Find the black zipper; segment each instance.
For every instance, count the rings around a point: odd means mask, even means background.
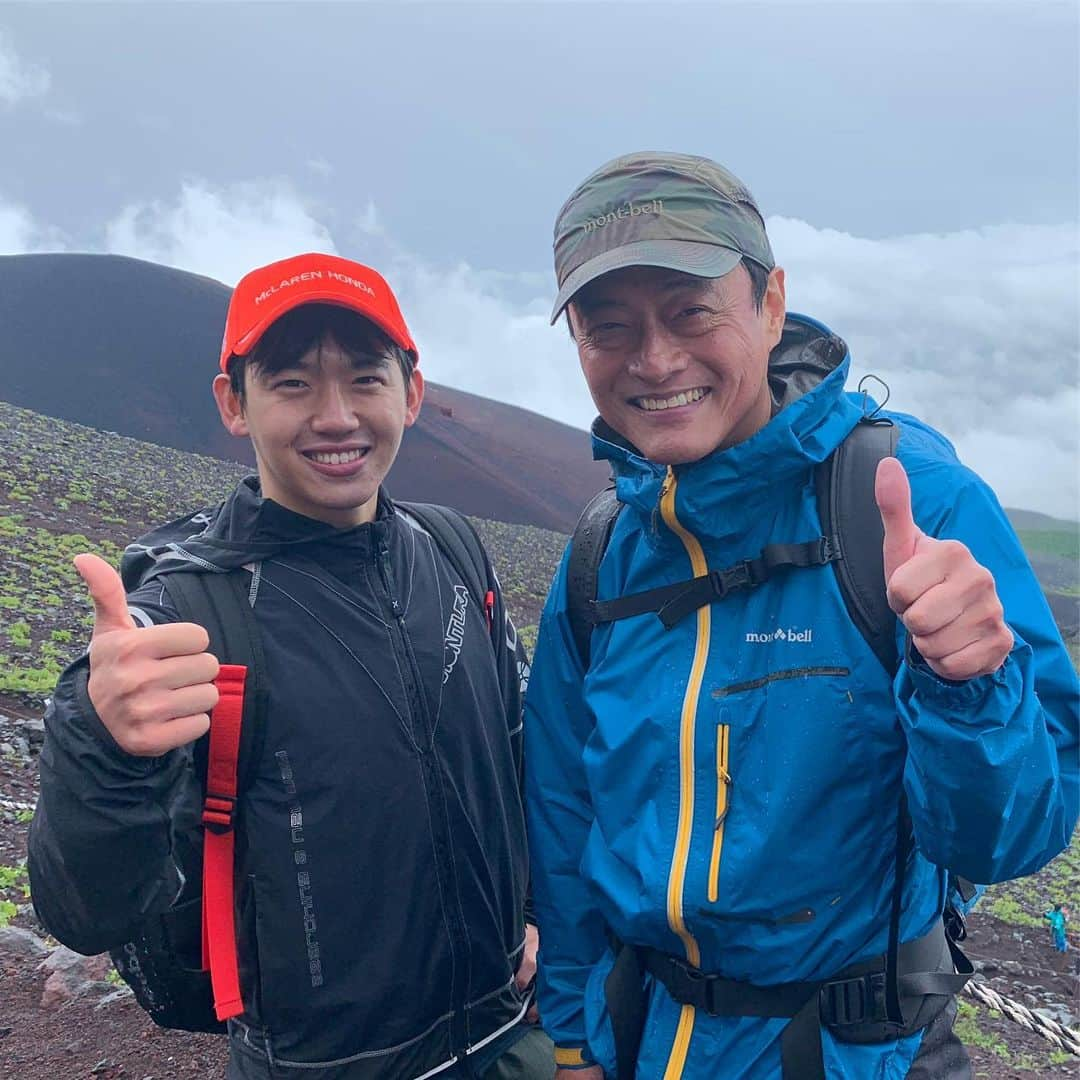
[[[850,676],[850,669],[846,667],[811,666],[782,670],[757,679],[744,682],[713,690],[710,695],[716,700],[737,693],[762,687],[772,682],[807,677],[831,676],[836,677]]]
[[[437,867],[439,888],[443,891],[443,910],[451,951],[451,975],[450,998],[453,1010],[451,1025],[451,1051],[462,1058],[469,1044],[466,1004],[471,990],[471,954],[454,853],[444,778],[434,747],[433,722],[427,706],[418,665],[405,622],[405,613],[394,591],[389,548],[384,542],[379,545],[378,560],[379,573],[393,617],[395,645],[406,663],[399,666],[406,691],[412,728],[419,755],[430,817],[432,841]],[[448,881],[450,889],[443,888]]]

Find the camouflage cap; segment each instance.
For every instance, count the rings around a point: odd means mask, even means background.
[[[661,152],[639,152],[614,159],[590,175],[571,195],[557,215],[554,234],[554,261],[559,290],[551,316],[553,324],[579,288],[609,271],[636,265],[664,267],[703,277],[719,277],[731,271],[745,255],[769,271],[775,264],[760,211],[745,184],[719,164],[703,157]]]

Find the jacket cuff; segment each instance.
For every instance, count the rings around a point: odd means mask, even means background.
[[[595,1063],[588,1054],[587,1049],[581,1046],[564,1046],[556,1045],[554,1052],[556,1068],[569,1070],[582,1069],[592,1067]]]
[[[933,703],[950,715],[963,714],[975,709],[999,688],[1007,684],[1010,670],[1013,664],[1011,652],[997,670],[991,674],[978,676],[962,681],[953,681],[938,675],[913,645],[908,636],[905,649],[904,665],[907,669],[913,690],[921,697]],[[1024,645],[1015,634],[1014,650]]]

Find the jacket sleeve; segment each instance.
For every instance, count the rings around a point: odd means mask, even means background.
[[[592,1062],[585,1031],[584,993],[589,974],[606,947],[604,926],[579,869],[594,817],[583,762],[583,752],[593,724],[582,693],[583,674],[566,615],[566,554],[550,590],[540,626],[526,701],[526,801],[534,900],[540,933],[539,974],[539,1003],[545,1029],[556,1044],[556,1063],[567,1068]]]
[[[963,541],[979,563],[991,571],[1016,643],[998,672],[959,683],[939,678],[912,647],[898,620],[902,661],[894,686],[898,710],[908,743],[905,784],[918,847],[927,858],[973,881],[986,884],[1034,873],[1068,845],[1080,810],[1078,784],[1078,686],[1076,674],[1039,585],[1011,525],[989,487],[950,455],[928,452],[927,443],[916,434],[907,453],[903,437],[898,452],[911,480],[915,521],[932,536]]]
[[[176,843],[197,821],[198,795],[189,746],[153,759],[129,755],[116,744],[95,711],[87,692],[89,661],[85,654],[63,672],[45,714],[45,739],[40,758],[40,795],[30,829],[28,867],[33,903],[42,923],[57,939],[82,954],[96,954],[121,944],[143,918],[167,909],[184,887],[185,877]],[[176,621],[177,617],[159,584],[128,595],[137,623]]]

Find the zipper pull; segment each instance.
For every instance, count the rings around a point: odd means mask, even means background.
[[[675,481],[673,466],[668,466],[664,479],[661,484],[658,504],[662,504],[663,501],[668,494]]]
[[[654,536],[659,536],[661,523],[665,521],[663,507],[664,501],[675,481],[673,468],[668,466],[665,476],[661,484],[657,504],[651,515],[651,527]]]
[[[384,583],[390,598],[392,610],[396,615],[400,615],[400,607],[393,588],[393,580],[389,549],[384,542],[379,548],[379,557],[384,579]]]

